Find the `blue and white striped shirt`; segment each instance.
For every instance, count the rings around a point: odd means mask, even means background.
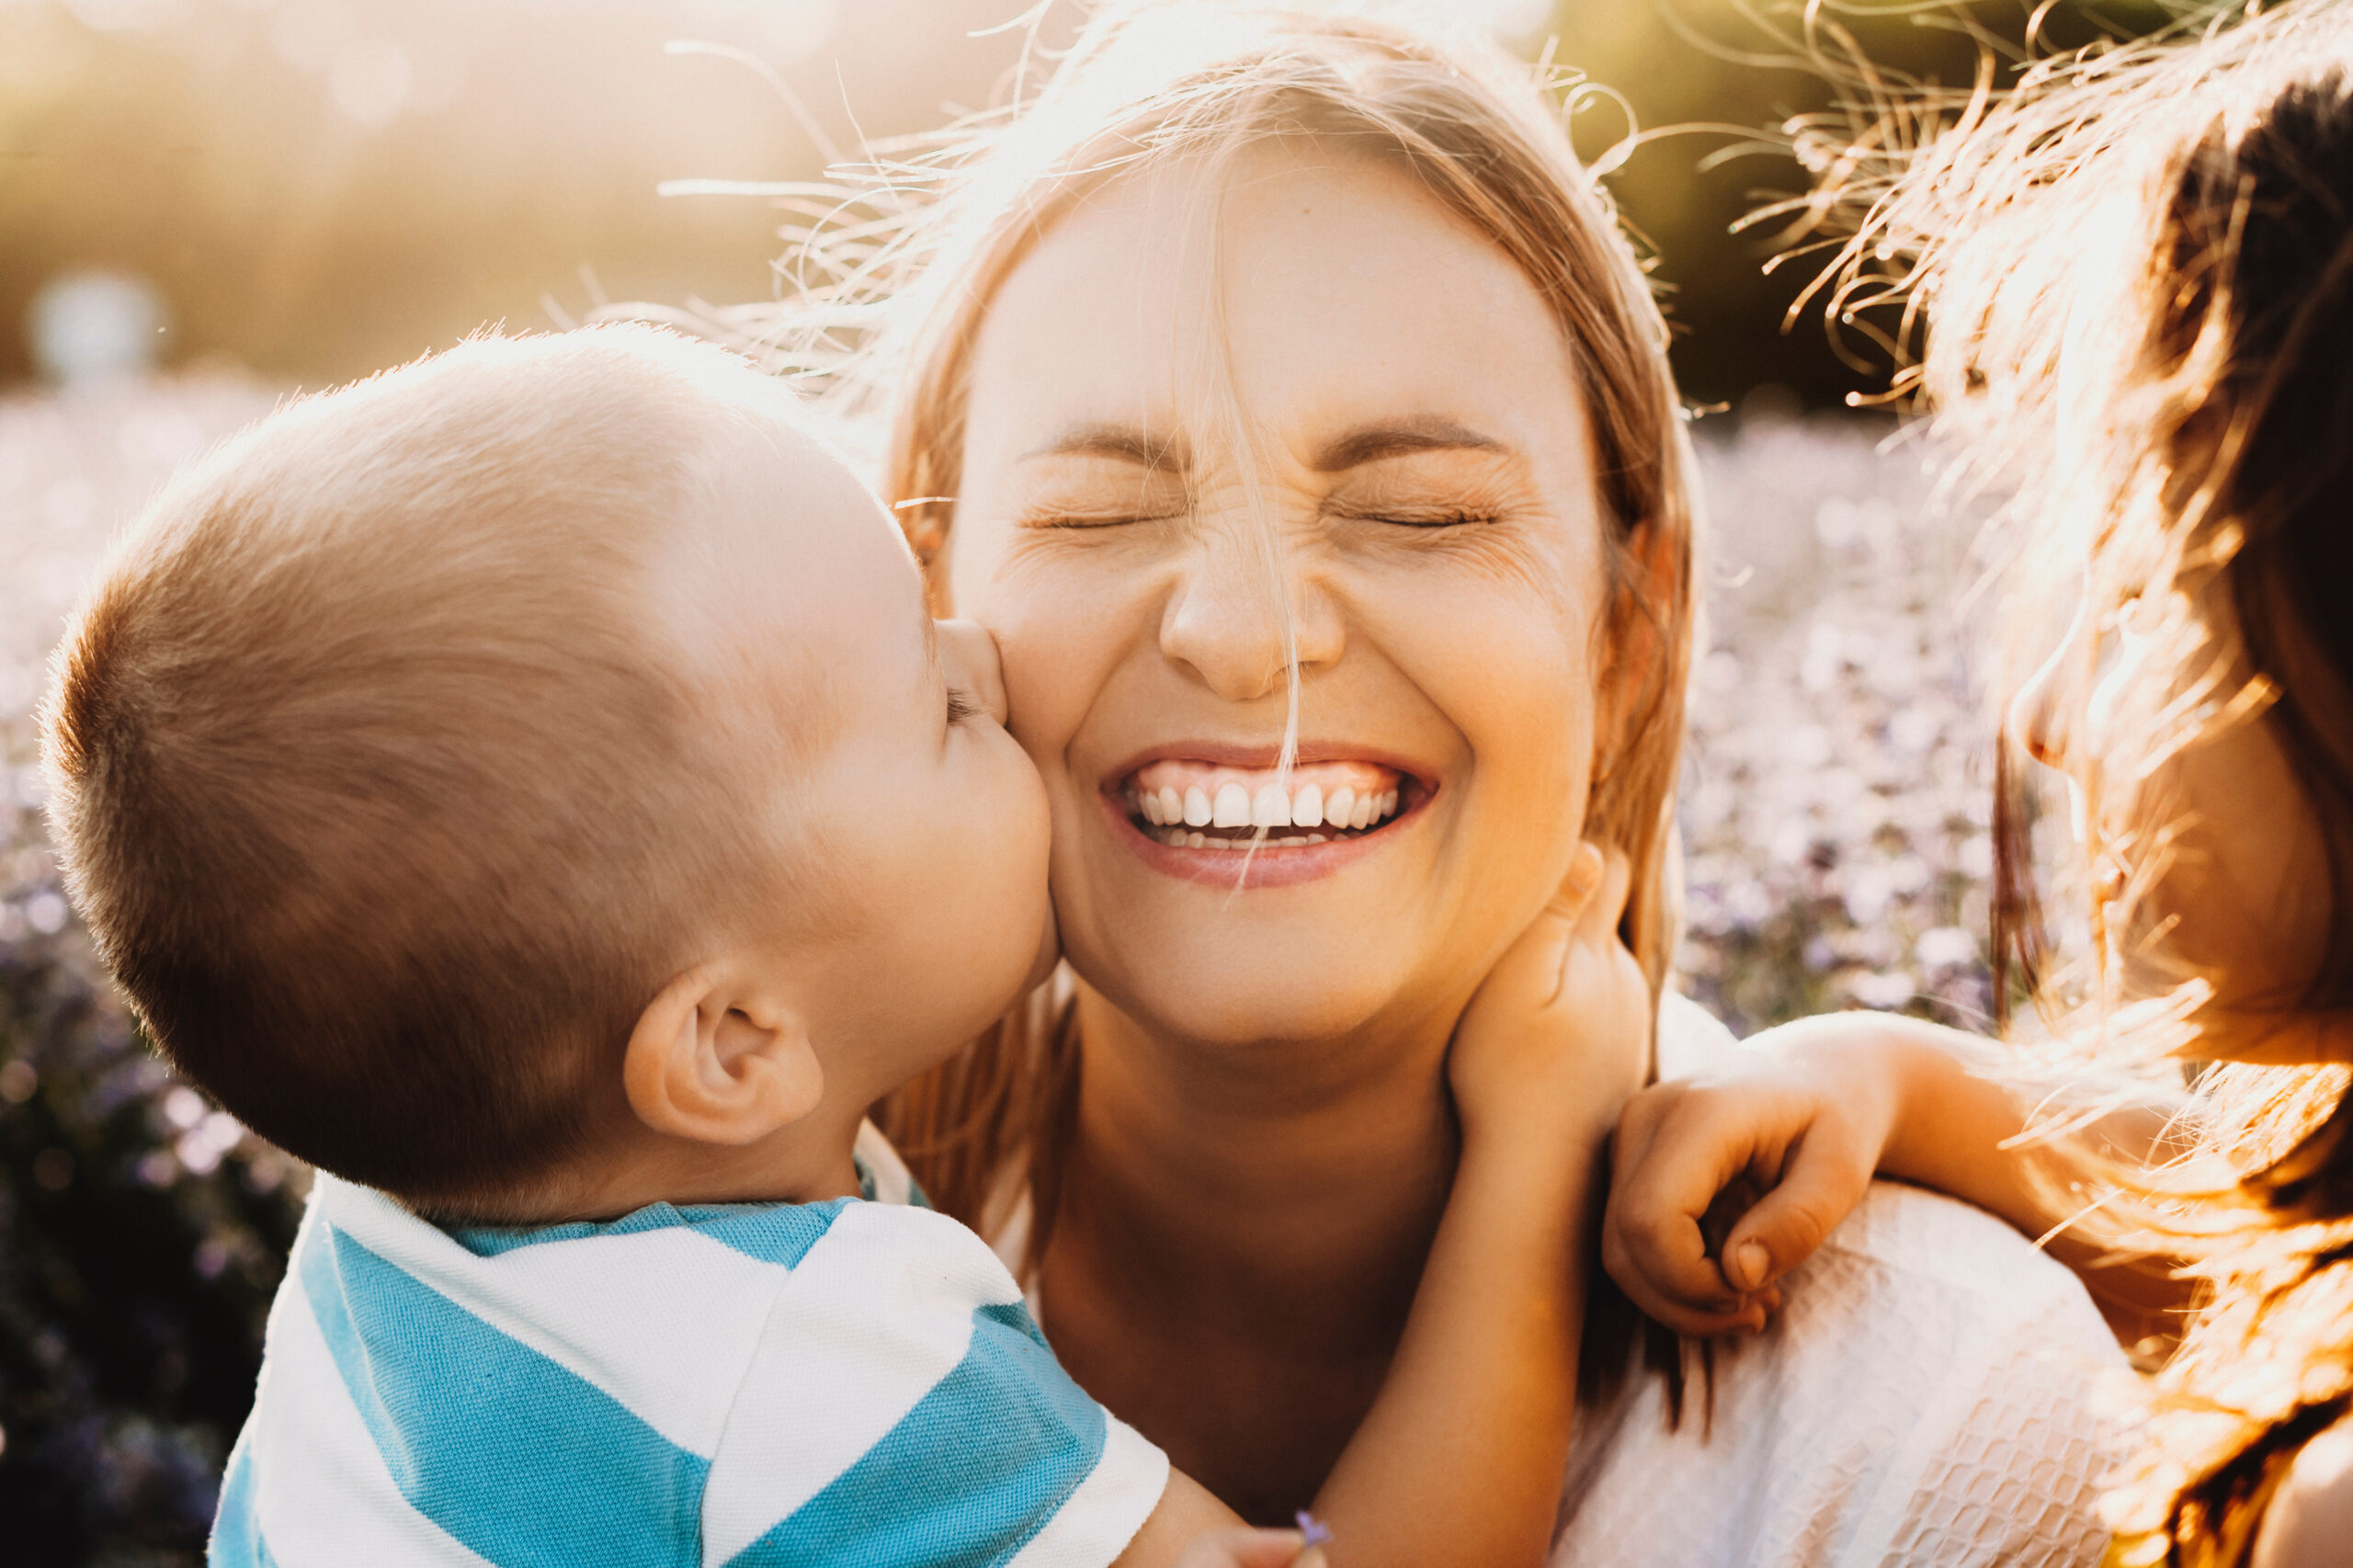
[[[1117,1556],[1157,1503],[1168,1475],[1165,1456],[1089,1399],[1057,1365],[1003,1265],[971,1231],[926,1209],[868,1201],[643,1209],[615,1222],[451,1235],[373,1191],[321,1175],[270,1318],[256,1403],[230,1461],[210,1555],[213,1568],[599,1568],[944,1565],[1097,1568]]]

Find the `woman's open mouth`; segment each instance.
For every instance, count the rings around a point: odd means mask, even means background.
[[[1171,848],[1244,850],[1306,847],[1365,836],[1395,821],[1411,802],[1413,780],[1394,768],[1363,761],[1331,761],[1295,765],[1285,778],[1273,768],[1253,768],[1167,757],[1142,766],[1121,781],[1120,794],[1131,823],[1142,835]]]
[[[1435,783],[1392,763],[1313,751],[1285,773],[1274,767],[1271,749],[1231,748],[1209,743],[1201,750],[1147,757],[1106,779],[1098,794],[1107,818],[1129,848],[1153,869],[1177,879],[1226,889],[1279,887],[1310,881],[1337,872],[1405,833],[1407,824],[1421,818],[1438,790]]]

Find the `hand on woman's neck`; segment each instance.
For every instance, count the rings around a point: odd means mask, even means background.
[[[1076,1134],[1065,1167],[1042,1273],[1046,1326],[1064,1364],[1089,1392],[1162,1445],[1179,1466],[1250,1519],[1279,1522],[1313,1499],[1380,1392],[1451,1191],[1460,1140],[1445,1083],[1447,1045],[1468,994],[1451,997],[1428,1017],[1331,1040],[1220,1046],[1160,1039],[1082,984],[1078,1023],[1086,1047]]]

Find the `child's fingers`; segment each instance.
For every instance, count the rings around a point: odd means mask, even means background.
[[[1612,943],[1631,887],[1631,863],[1622,851],[1585,841],[1574,854],[1570,868],[1555,895],[1499,960],[1481,987],[1481,1000],[1489,1006],[1506,1006],[1531,1011],[1560,1002],[1568,982],[1573,948],[1578,943]]]
[[[1815,1252],[1838,1222],[1864,1199],[1872,1177],[1872,1162],[1828,1130],[1817,1125],[1790,1154],[1780,1180],[1734,1223],[1726,1236],[1722,1259],[1723,1278],[1736,1290],[1747,1292],[1765,1288]]]
[[[1664,1245],[1631,1244],[1623,1227],[1605,1225],[1601,1247],[1603,1267],[1629,1298],[1645,1314],[1680,1333],[1705,1337],[1744,1327],[1760,1327],[1770,1302],[1743,1297],[1726,1289],[1712,1262],[1699,1251],[1696,1224],[1689,1227],[1691,1240],[1688,1249],[1673,1241]]]
[[[1719,1120],[1674,1084],[1643,1090],[1625,1108],[1613,1150],[1613,1179],[1603,1222],[1603,1265],[1633,1301],[1653,1317],[1688,1333],[1712,1333],[1746,1321],[1752,1314],[1710,1256],[1701,1221],[1720,1191],[1750,1165],[1755,1146],[1739,1126]]]
[[[1560,890],[1500,959],[1481,986],[1481,999],[1489,1006],[1504,1006],[1525,1012],[1549,1006],[1560,994],[1567,968],[1571,945],[1578,938],[1581,916],[1590,909],[1607,880],[1607,863],[1600,848],[1585,843],[1576,851]]]
[[[1208,1534],[1192,1544],[1176,1562],[1176,1568],[1293,1568],[1295,1562],[1304,1568],[1316,1568],[1321,1550],[1303,1552],[1302,1533],[1291,1529],[1233,1528]]]
[[[1598,856],[1600,864],[1598,885],[1577,911],[1577,934],[1585,942],[1599,944],[1614,940],[1630,895],[1631,881],[1631,861],[1625,852],[1616,846],[1597,846],[1589,842],[1580,846],[1579,857]]]
[[[1601,1259],[1609,1276],[1645,1315],[1681,1335],[1705,1339],[1740,1331],[1760,1329],[1777,1303],[1764,1297],[1743,1299],[1724,1291],[1719,1284],[1711,1294],[1699,1298],[1667,1292],[1657,1286],[1643,1269],[1634,1266],[1620,1239],[1605,1231]]]
[[[1568,916],[1573,923],[1580,921],[1597,895],[1605,892],[1608,879],[1610,856],[1619,852],[1608,851],[1589,841],[1583,841],[1573,854],[1571,863],[1561,885],[1548,906],[1551,911]]]

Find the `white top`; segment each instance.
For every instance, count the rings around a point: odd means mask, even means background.
[[[987,1562],[1009,1568],[1105,1568],[1125,1547],[1163,1494],[1166,1459],[1079,1391],[1046,1349],[1007,1271],[972,1232],[939,1214],[908,1205],[904,1167],[868,1163],[867,1200],[646,1208],[614,1222],[445,1232],[374,1191],[320,1175],[270,1321],[256,1404],[229,1464],[209,1559],[215,1567],[428,1568],[630,1568],[656,1563],[760,1568],[868,1562]]]
[[[1783,1312],[1757,1339],[1716,1346],[1712,1420],[1695,1376],[1679,1431],[1668,1428],[1661,1378],[1638,1371],[1620,1398],[1583,1423],[1565,1479],[1554,1568],[1961,1568],[2002,1563],[2057,1568],[2097,1564],[2108,1540],[2095,1502],[2117,1452],[2119,1397],[2131,1375],[2107,1326],[2075,1276],[1985,1212],[1917,1188],[1881,1182],[1813,1256],[1785,1278]],[[1659,1018],[1660,1075],[1684,1077],[1737,1044],[1722,1024],[1688,999],[1669,993]],[[1022,1199],[991,1239],[1010,1267],[1019,1258],[1030,1219]]]

